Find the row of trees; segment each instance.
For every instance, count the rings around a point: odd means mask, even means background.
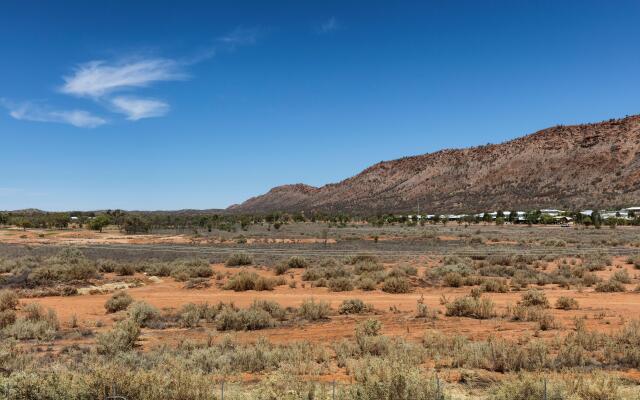
[[[114,225],[123,231],[134,234],[166,229],[183,230],[217,230],[232,231],[238,229],[247,230],[251,225],[262,224],[278,229],[284,224],[296,222],[325,222],[339,227],[355,222],[367,222],[374,226],[382,226],[390,224],[422,225],[426,224],[449,223],[448,219],[437,215],[430,219],[420,218],[416,215],[410,216],[402,215],[384,214],[365,217],[352,216],[345,214],[327,214],[315,213],[307,215],[303,213],[276,213],[248,215],[236,215],[196,212],[128,212],[121,210],[109,210],[102,212],[72,212],[68,213],[50,212],[0,213],[0,225],[11,225],[26,228],[67,228],[71,223],[101,232],[107,225]],[[483,222],[501,224],[506,222],[536,224],[549,224],[558,223],[558,220],[537,210],[526,213],[521,221],[515,211],[508,213],[498,211],[495,217],[485,212],[483,216],[466,215],[457,220],[458,223],[473,224]],[[630,215],[631,219],[615,218],[604,219],[596,212],[589,216],[576,212],[563,213],[579,224],[598,227],[602,225],[640,225],[640,218]]]

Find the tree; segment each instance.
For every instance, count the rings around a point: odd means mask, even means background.
[[[126,233],[131,234],[143,233],[147,233],[150,229],[149,223],[138,216],[127,215],[124,219],[122,226],[122,228]]]
[[[107,226],[111,223],[111,220],[108,215],[104,214],[100,214],[89,221],[89,228],[93,230],[98,230],[96,231],[102,232],[103,228]]]

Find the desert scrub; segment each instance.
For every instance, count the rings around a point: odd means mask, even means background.
[[[140,325],[131,319],[125,319],[125,320],[118,322],[112,329],[97,336],[97,350],[99,354],[113,355],[133,349],[134,346],[140,335]]]
[[[290,268],[307,268],[309,264],[308,264],[307,260],[303,257],[297,256],[293,256],[287,261],[286,265]]]
[[[303,319],[310,321],[315,321],[324,319],[328,318],[330,310],[329,302],[321,301],[316,302],[314,298],[304,300],[298,310],[298,315]]]
[[[484,278],[480,286],[484,292],[505,293],[509,291],[509,289],[506,280],[502,279],[498,279]]]
[[[343,301],[339,309],[339,314],[357,314],[368,313],[373,311],[373,305],[364,303],[361,299],[348,299]]]
[[[183,282],[193,278],[207,278],[212,276],[213,272],[208,261],[201,259],[194,259],[190,260],[183,260],[175,261],[170,264],[171,273],[169,274],[177,281]]]
[[[104,306],[108,314],[109,313],[114,313],[123,310],[127,309],[133,301],[132,297],[128,293],[124,292],[117,292],[113,295],[106,301]]]
[[[5,290],[0,290],[0,311],[15,310],[19,303],[19,298],[15,292],[7,289],[3,289]]]
[[[225,284],[224,289],[228,290],[241,291],[254,290],[258,291],[273,290],[275,286],[286,283],[283,279],[274,279],[261,276],[254,272],[241,271],[230,278],[228,282]]]
[[[624,284],[630,284],[631,282],[631,278],[627,270],[625,269],[621,269],[623,270],[619,270],[615,271],[611,278],[612,280],[616,280]]]
[[[330,291],[336,292],[349,291],[353,290],[353,284],[350,278],[344,277],[338,277],[336,278],[332,278],[328,280],[327,286]]]
[[[618,378],[609,374],[599,372],[586,375],[567,374],[546,376],[528,373],[504,380],[494,386],[491,392],[490,400],[497,400],[541,399],[545,398],[552,400],[572,399],[579,400],[622,400],[626,398],[621,395],[621,383]]]
[[[226,260],[225,265],[229,267],[241,266],[245,266],[253,264],[253,260],[251,256],[245,253],[235,253],[237,254],[233,254]]]
[[[363,277],[358,280],[357,284],[357,288],[364,291],[371,291],[376,289],[376,283],[377,282],[372,279],[367,277]]]
[[[221,331],[232,330],[236,331],[247,330],[256,330],[263,329],[275,326],[276,322],[268,312],[259,308],[252,308],[239,310],[228,307],[222,310],[215,318],[215,323],[216,329]]]
[[[388,277],[383,281],[382,289],[384,292],[397,294],[410,292],[411,289],[409,281],[405,278],[399,277]]]
[[[40,265],[29,272],[27,281],[36,285],[50,285],[57,282],[84,281],[97,277],[97,268],[95,264],[84,256],[84,254],[77,249],[73,248],[65,248],[54,256],[47,259]]]
[[[615,279],[612,278],[607,281],[598,283],[595,287],[595,292],[624,292],[626,291],[625,287],[623,283]]]
[[[517,304],[527,307],[535,306],[536,307],[549,308],[549,302],[546,296],[543,291],[533,289],[527,291],[521,295],[521,299]]]
[[[446,274],[445,274],[443,278],[442,277],[443,285],[447,287],[451,287],[455,288],[460,287],[464,285],[464,279],[462,275],[460,273],[456,272],[450,272]]]
[[[158,328],[161,324],[161,318],[160,311],[155,307],[147,303],[142,301],[138,301],[130,305],[128,310],[130,318],[141,327],[152,328]]]
[[[597,255],[587,256],[589,258],[583,259],[583,265],[587,270],[591,272],[596,271],[602,271],[608,266],[612,265],[612,258],[604,254],[595,254]]]
[[[565,296],[562,296],[557,299],[555,306],[557,309],[568,310],[575,310],[579,309],[579,305],[578,301],[573,298]]]
[[[50,309],[45,310],[39,303],[29,303],[23,308],[24,316],[15,320],[13,323],[5,327],[4,332],[7,336],[12,337],[18,340],[28,340],[32,339],[45,340],[53,340],[57,335],[60,325],[56,314],[54,310]]]
[[[490,299],[482,297],[476,298],[469,296],[464,296],[455,299],[451,302],[445,304],[446,309],[445,316],[451,316],[468,317],[478,319],[488,319],[495,316],[494,305]]]

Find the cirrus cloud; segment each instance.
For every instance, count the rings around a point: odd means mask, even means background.
[[[84,110],[52,110],[37,104],[27,102],[19,104],[13,104],[3,100],[3,104],[9,111],[9,115],[15,119],[22,120],[40,122],[45,122],[64,123],[83,128],[94,128],[107,123],[106,119],[102,118]]]
[[[187,79],[187,75],[182,71],[180,63],[169,59],[157,58],[153,59],[142,59],[134,61],[122,61],[110,64],[104,61],[96,60],[78,65],[72,75],[63,77],[65,84],[59,89],[63,93],[79,96],[94,97],[100,97],[113,92],[125,89],[146,87],[156,82],[182,80]]]
[[[145,118],[158,117],[165,115],[169,111],[170,107],[167,103],[157,99],[149,98],[140,98],[124,96],[121,96],[111,99],[111,103],[117,111],[126,115],[128,120],[134,121]]]

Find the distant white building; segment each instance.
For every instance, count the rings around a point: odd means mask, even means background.
[[[558,216],[563,212],[562,210],[554,209],[541,209],[540,212],[543,215],[553,216],[552,217]]]

